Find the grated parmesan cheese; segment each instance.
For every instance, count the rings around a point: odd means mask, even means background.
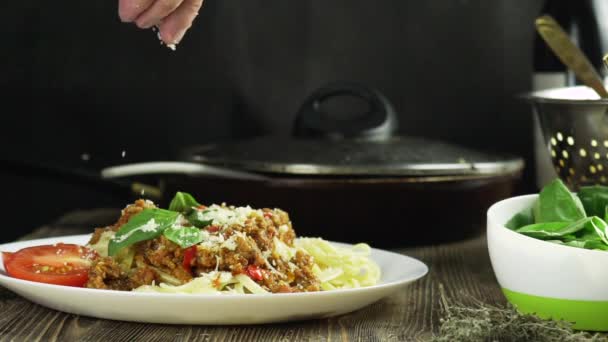
[[[153,217],[152,219],[151,219],[143,225],[134,229],[123,235],[117,236],[115,236],[112,238],[115,242],[120,243],[126,240],[133,234],[138,231],[145,232],[155,232],[160,226],[160,224],[156,223],[156,222]]]
[[[212,225],[223,227],[234,225],[244,226],[249,216],[260,211],[252,209],[250,206],[242,207],[226,207],[213,204],[206,209],[197,213],[198,219],[204,221],[212,221]]]
[[[239,235],[242,235],[242,233],[240,234],[237,233],[233,235],[228,239],[221,244],[221,248],[224,248],[232,251],[236,250],[237,246],[237,242],[236,240]]]
[[[152,29],[153,31],[157,33],[157,36],[159,40],[161,45],[165,45],[165,46],[173,51],[177,50],[176,49],[176,44],[172,43],[166,44],[162,39],[161,35],[160,30],[157,26],[153,26]]]
[[[221,245],[225,240],[222,234],[214,235],[210,235],[208,232],[204,231],[202,233],[208,235],[203,235],[204,240],[198,245],[202,248],[211,251],[218,251]]]
[[[198,232],[191,231],[184,229],[180,229],[178,234],[178,238],[179,237],[183,239],[194,237],[198,237],[200,233],[200,232],[196,231]]]
[[[188,220],[183,215],[179,214],[174,222],[171,227],[175,229],[183,228],[183,227],[188,225],[190,224]]]
[[[274,253],[279,256],[282,260],[287,262],[291,260],[295,255],[297,250],[294,248],[287,245],[276,237],[273,238],[274,246]]]

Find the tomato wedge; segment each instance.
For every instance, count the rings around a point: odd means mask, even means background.
[[[73,244],[64,244],[61,243],[53,245],[44,245],[25,248],[13,253],[9,252],[3,252],[3,260],[5,269],[10,276],[21,279],[38,282],[69,286],[82,287],[88,281],[88,272],[91,266],[92,262],[97,256],[96,252],[85,247]]]
[[[5,268],[6,271],[6,268],[7,263],[11,258],[12,260],[12,256],[16,253],[12,252],[2,252],[2,256],[4,268]]]

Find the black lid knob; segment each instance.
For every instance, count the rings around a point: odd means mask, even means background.
[[[311,94],[300,107],[296,117],[293,133],[295,137],[304,138],[350,139],[373,140],[383,140],[389,138],[397,129],[397,119],[393,107],[386,97],[378,91],[356,83],[348,82],[335,82],[322,87]],[[360,108],[355,109],[351,108],[346,112],[332,109],[328,104],[340,98],[349,98],[357,100]],[[353,101],[350,102],[352,108]]]

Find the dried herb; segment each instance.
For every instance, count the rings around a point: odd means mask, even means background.
[[[439,342],[451,342],[460,341],[475,342],[498,341],[535,341],[539,342],[552,341],[576,342],[581,341],[608,341],[608,335],[604,334],[575,331],[570,323],[562,321],[544,320],[534,315],[520,313],[510,305],[500,306],[489,305],[471,297],[472,305],[465,305],[459,302],[450,304],[446,298],[441,283],[440,285],[441,303],[443,310],[443,316],[438,334],[433,337],[432,341]]]

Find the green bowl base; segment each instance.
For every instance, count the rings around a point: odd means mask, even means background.
[[[608,331],[608,301],[591,301],[560,299],[531,295],[513,291],[503,288],[501,289],[508,300],[512,304],[522,313],[534,314],[544,319],[551,319],[572,322],[574,328],[579,330],[600,331]]]

